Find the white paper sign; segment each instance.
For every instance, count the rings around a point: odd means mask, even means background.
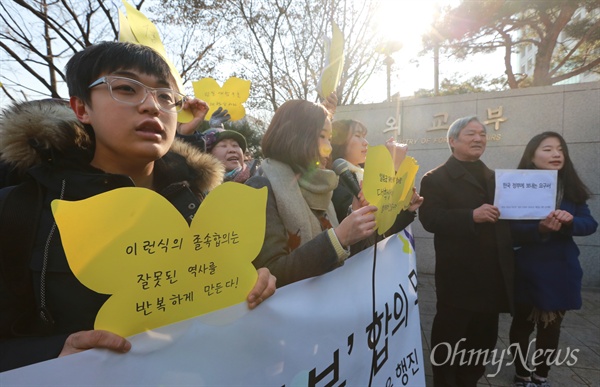
[[[543,219],[552,211],[556,209],[557,181],[557,170],[505,170],[499,169],[495,171],[496,183],[494,206],[498,207],[500,212],[500,219]]]
[[[322,276],[306,280],[278,289],[275,295],[254,310],[246,313],[246,305],[242,304],[131,337],[132,349],[128,354],[118,354],[105,350],[91,350],[6,372],[0,374],[0,386],[183,386],[316,386],[425,386],[425,381],[417,291],[417,277],[413,238],[409,228],[380,242],[375,258],[373,246],[349,259],[344,266]]]

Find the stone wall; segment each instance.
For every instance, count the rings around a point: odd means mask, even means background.
[[[488,137],[487,148],[482,159],[491,169],[515,169],[526,144],[533,135],[549,130],[560,133],[568,143],[571,157],[580,176],[594,195],[588,203],[595,219],[600,222],[600,81],[580,84],[531,88],[496,92],[418,99],[405,99],[396,103],[344,106],[339,106],[334,119],[353,118],[364,123],[369,130],[367,138],[371,145],[379,145],[392,136],[409,144],[409,152],[418,162],[417,189],[424,173],[445,162],[450,155],[446,137],[447,128],[455,119],[465,116],[474,115],[487,124]],[[591,236],[575,238],[581,251],[580,259],[584,272],[584,286],[600,287],[600,231]],[[417,219],[412,226],[416,238],[418,271],[433,274],[435,266],[433,243],[433,235],[425,231]]]

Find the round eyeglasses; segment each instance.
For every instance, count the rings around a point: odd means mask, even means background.
[[[168,88],[151,88],[138,81],[129,78],[116,76],[103,76],[88,86],[90,89],[101,84],[107,84],[110,95],[115,101],[126,104],[133,105],[138,105],[144,102],[149,94],[153,94],[161,110],[169,113],[178,112],[182,110],[187,97],[180,93]]]

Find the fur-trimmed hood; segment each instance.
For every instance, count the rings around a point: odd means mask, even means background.
[[[2,111],[0,115],[0,161],[4,162],[15,167],[21,172],[34,166],[68,154],[80,156],[82,160],[91,160],[94,140],[79,121],[67,103],[62,100],[49,99],[17,103]],[[220,162],[210,154],[203,153],[198,149],[182,141],[175,139],[170,151],[183,157],[189,169],[193,170],[193,180],[189,182],[195,192],[204,193],[213,189],[223,182],[224,168]]]

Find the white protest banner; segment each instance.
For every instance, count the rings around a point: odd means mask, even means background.
[[[127,355],[95,349],[6,372],[0,374],[0,386],[40,386],[176,386],[180,385],[207,386],[388,386],[425,386],[418,302],[416,265],[413,239],[409,228],[378,243],[376,257],[372,247],[352,257],[340,268],[319,277],[306,280],[278,289],[275,295],[254,310],[248,312],[244,303],[181,322],[166,326],[131,337],[132,349]]]
[[[544,219],[556,206],[557,184],[557,170],[507,170],[499,169],[495,171],[496,183],[494,206],[498,207],[500,214],[500,219]]]

